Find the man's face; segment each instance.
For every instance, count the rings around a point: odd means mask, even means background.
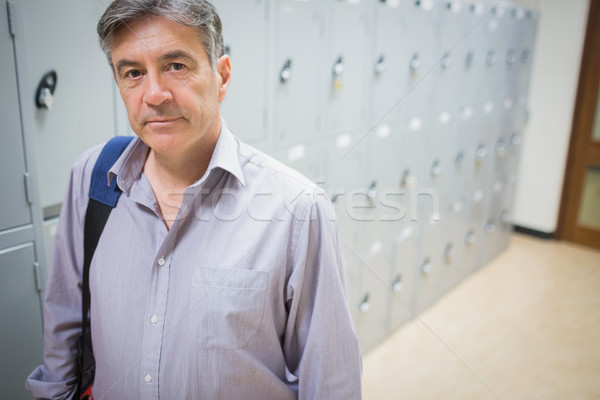
[[[153,16],[135,22],[120,29],[116,34],[111,45],[112,59],[116,81],[125,104],[132,129],[156,153],[167,156],[189,156],[216,143],[220,129],[220,103],[225,97],[230,78],[230,65],[228,56],[221,57],[218,61],[216,73],[212,68],[203,44],[194,28],[183,26],[163,17]]]

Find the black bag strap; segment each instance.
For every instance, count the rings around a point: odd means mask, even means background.
[[[88,316],[90,305],[89,272],[92,259],[101,235],[112,209],[116,206],[121,192],[114,178],[109,186],[108,177],[109,171],[134,137],[116,136],[105,145],[98,158],[92,171],[88,205],[86,211],[84,230],[84,260],[82,278],[82,317],[81,334],[77,343],[77,388],[74,398],[79,400],[85,389],[83,385],[85,342],[89,323]]]

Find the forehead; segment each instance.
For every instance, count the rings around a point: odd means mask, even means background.
[[[110,46],[113,62],[123,58],[159,58],[166,53],[176,50],[181,50],[199,59],[209,61],[204,46],[196,29],[192,27],[182,25],[160,16],[149,16],[120,27],[113,36]]]

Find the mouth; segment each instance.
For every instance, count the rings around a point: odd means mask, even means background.
[[[146,121],[147,126],[148,125],[153,125],[157,126],[170,124],[175,122],[181,119],[181,117],[174,117],[172,118],[162,118],[154,119]]]

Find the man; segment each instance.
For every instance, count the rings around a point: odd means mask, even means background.
[[[123,194],[108,220],[91,263],[90,278],[91,306],[91,340],[95,370],[86,370],[86,383],[93,381],[94,399],[360,399],[360,353],[345,300],[342,255],[332,207],[322,191],[307,179],[238,140],[221,120],[220,107],[231,80],[230,58],[224,54],[220,20],[213,7],[204,0],[116,0],[108,8],[98,24],[98,32],[128,112],[129,121],[137,136],[109,171],[109,179],[115,179]],[[91,171],[102,147],[88,150],[74,165],[60,219],[46,291],[44,364],[33,371],[25,384],[36,398],[70,399],[76,382],[75,343],[80,331],[83,228]]]

